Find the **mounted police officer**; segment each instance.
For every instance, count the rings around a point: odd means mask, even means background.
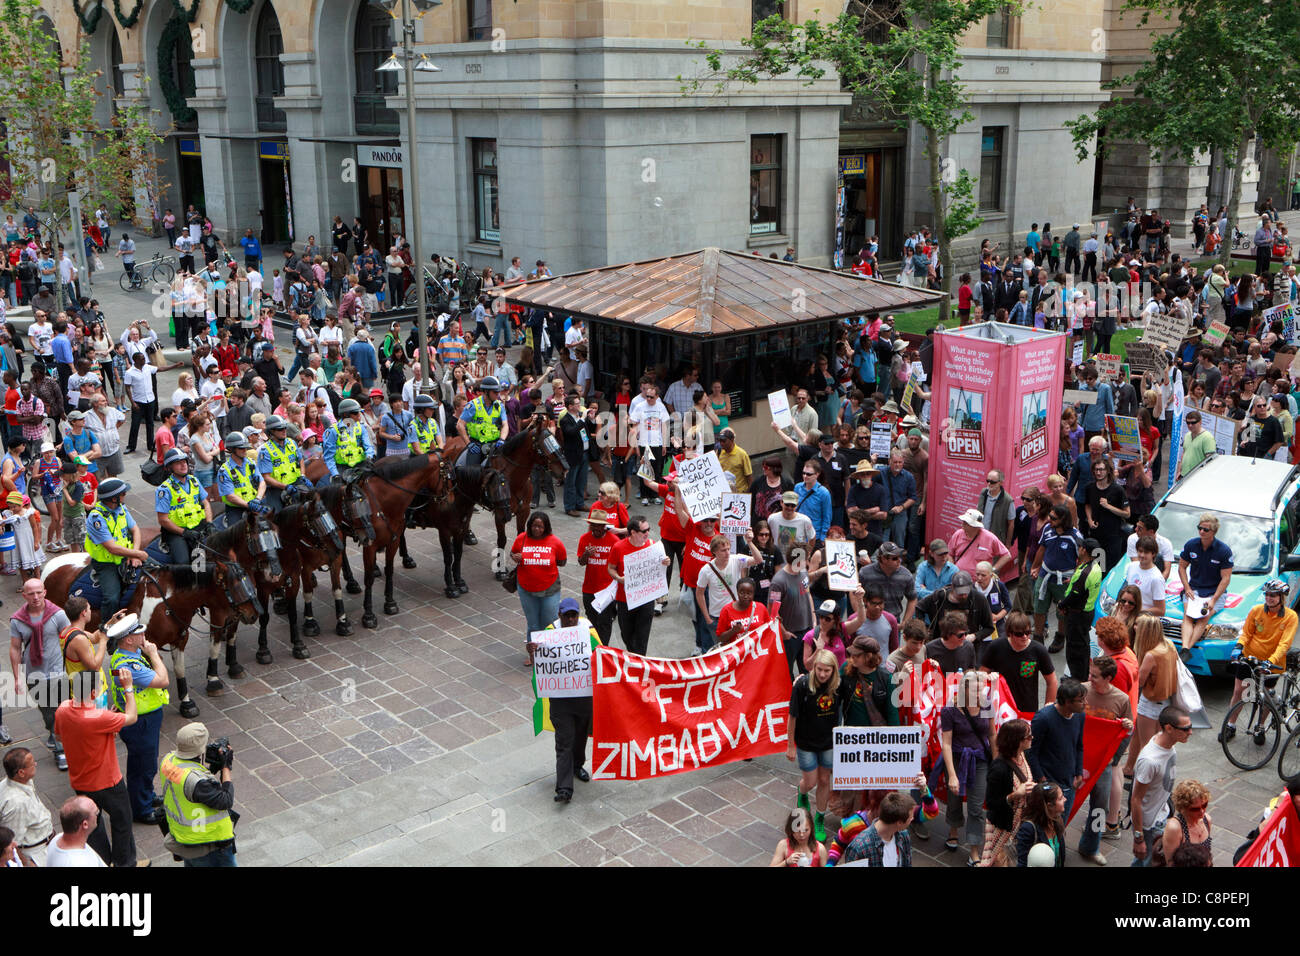
[[[225,437],[225,446],[230,458],[217,470],[217,488],[226,509],[221,522],[225,528],[243,519],[249,511],[260,513],[269,509],[260,498],[265,492],[266,486],[254,460],[248,456],[250,446],[246,436],[236,430]]]
[[[119,478],[109,478],[99,486],[97,503],[86,516],[84,547],[101,591],[100,620],[108,620],[118,611],[121,603],[123,562],[129,562],[130,566],[137,567],[149,558],[140,547],[141,530],[123,503],[123,498],[130,486]]]
[[[476,482],[481,468],[490,455],[501,450],[509,431],[509,425],[504,405],[499,399],[502,384],[493,376],[489,375],[481,379],[478,384],[481,394],[465,406],[456,424],[458,434],[470,442],[456,462],[456,468],[459,473],[465,474],[471,483]],[[465,542],[471,545],[477,544],[477,538],[470,529],[466,531]]]
[[[407,443],[411,455],[425,454],[440,450],[443,446],[443,439],[434,413],[437,407],[436,399],[426,394],[418,394],[414,397],[413,404],[416,415],[412,423],[411,433]]]
[[[231,775],[233,753],[227,745],[217,757],[218,766],[203,763],[207,755],[209,734],[205,724],[194,722],[183,726],[176,734],[176,749],[165,755],[159,766],[163,784],[163,808],[170,832],[163,846],[175,855],[184,858],[184,866],[237,867],[234,827],[239,815],[233,811],[234,790]]]
[[[130,672],[137,705],[137,722],[119,732],[127,751],[126,782],[135,822],[157,824],[161,821],[160,800],[154,793],[153,782],[158,762],[159,737],[164,707],[169,701],[169,675],[156,646],[145,638],[145,627],[133,613],[108,627],[109,637],[117,640],[117,649],[109,659],[110,672],[115,676],[123,667]],[[126,710],[124,690],[115,679],[110,684],[113,709],[124,714]]]
[[[337,478],[347,483],[352,479],[349,472],[368,460],[373,460],[376,454],[369,435],[360,422],[361,405],[351,398],[341,401],[338,410],[338,420],[325,432],[323,444],[324,461],[328,469],[328,475],[321,478],[317,483],[317,488],[323,488]]]
[[[283,497],[284,490],[299,484],[306,484],[302,471],[302,463],[297,443],[287,436],[288,422],[280,416],[274,414],[264,422],[268,440],[263,443],[258,453],[257,466],[266,486],[264,498],[273,513],[278,514],[285,504]]]
[[[190,566],[191,547],[201,540],[204,528],[212,521],[211,507],[206,491],[196,478],[189,474],[189,462],[185,454],[172,447],[165,456],[164,465],[172,472],[159,487],[156,495],[155,508],[162,537],[174,565]]]

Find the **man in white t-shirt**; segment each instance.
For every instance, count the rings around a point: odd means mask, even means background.
[[[629,445],[640,448],[653,449],[656,467],[662,461],[670,418],[668,410],[658,398],[657,387],[651,376],[646,376],[641,383],[641,393],[630,403],[628,415],[629,427]],[[642,505],[648,505],[652,499],[643,483],[641,501]],[[652,498],[657,503],[657,495]]]
[[[1168,816],[1168,803],[1174,786],[1176,759],[1175,746],[1190,739],[1192,728],[1191,716],[1184,710],[1171,704],[1164,707],[1159,716],[1159,730],[1141,750],[1135,764],[1130,806],[1134,837],[1133,850],[1136,866],[1148,866],[1155,841],[1162,838],[1163,829]]]
[[[33,321],[29,327],[28,336],[36,355],[46,360],[46,365],[52,369],[54,365],[53,361],[52,342],[54,331],[47,314],[42,312],[37,315],[37,321]]]
[[[1165,610],[1166,579],[1154,562],[1160,549],[1154,538],[1144,535],[1138,539],[1136,546],[1137,561],[1128,565],[1125,572],[1125,583],[1137,586],[1141,593],[1141,612],[1153,614],[1158,617],[1163,617]]]
[[[1158,534],[1159,520],[1153,515],[1144,515],[1137,518],[1134,532],[1127,538],[1126,549],[1127,559],[1131,562],[1138,561],[1137,542],[1143,536],[1151,536],[1157,541],[1158,552],[1157,569],[1163,564],[1162,575],[1169,580],[1173,570],[1177,565],[1176,554],[1170,540],[1165,536]]]
[[[88,836],[95,831],[99,812],[97,805],[86,796],[75,796],[68,799],[61,807],[59,812],[62,835],[51,841],[46,850],[46,867],[84,867],[105,868],[106,864],[97,853],[86,845]]]

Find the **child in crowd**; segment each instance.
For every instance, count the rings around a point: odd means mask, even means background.
[[[44,442],[41,447],[41,454],[37,464],[40,493],[46,505],[50,520],[45,548],[48,552],[55,553],[67,550],[62,541],[63,522],[62,497],[62,471],[63,463],[56,457],[54,444],[50,442]]]
[[[78,481],[79,466],[71,463],[62,465],[63,527],[63,539],[67,550],[78,552],[82,550],[85,534],[85,510],[84,497],[86,493],[85,486]]]
[[[113,383],[117,400],[117,409],[123,412],[130,411],[123,382],[124,374],[128,367],[128,362],[124,343],[119,342],[114,345],[112,356]]]
[[[47,558],[39,545],[41,539],[40,514],[32,505],[29,497],[15,491],[8,494],[6,500],[9,507],[0,518],[0,522],[13,530],[16,541],[13,560],[20,570],[22,581],[39,576],[39,569]],[[22,586],[20,582],[17,592],[22,594]]]

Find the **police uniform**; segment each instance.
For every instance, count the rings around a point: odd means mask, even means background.
[[[101,593],[100,613],[102,620],[106,620],[119,610],[121,602],[123,556],[110,553],[103,543],[113,541],[122,547],[131,548],[133,539],[131,533],[136,523],[124,505],[113,511],[99,501],[87,514],[84,548],[91,560],[91,567],[95,571]]]
[[[487,453],[487,449],[499,441],[505,419],[505,411],[503,403],[499,399],[487,407],[481,395],[467,405],[461,415],[460,420],[466,422],[466,430],[470,443],[464,454],[465,464],[480,465]]]
[[[242,518],[248,509],[244,506],[234,504],[229,497],[233,494],[238,496],[245,502],[257,501],[257,490],[261,482],[256,460],[246,457],[241,464],[232,456],[217,471],[217,490],[227,510],[226,526]]]
[[[441,443],[441,436],[437,421],[431,417],[427,419],[417,416],[412,423],[412,433],[408,440],[408,449],[412,455],[426,454],[437,450]]]
[[[155,511],[160,515],[165,514],[178,526],[187,531],[198,528],[207,517],[202,503],[207,500],[207,492],[193,475],[187,474],[180,480],[173,473],[160,486],[156,494]],[[190,561],[190,546],[183,535],[163,530],[161,536],[168,549],[172,564],[189,566]]]
[[[341,418],[327,430],[324,436],[323,449],[324,461],[328,469],[328,474],[317,483],[317,487],[325,487],[333,477],[340,477],[340,469],[353,469],[366,460],[375,458],[375,452],[365,428],[356,420],[349,418]]]
[[[260,475],[267,476],[290,486],[302,479],[301,460],[297,443],[292,439],[286,437],[282,447],[276,444],[275,439],[269,439],[260,446],[257,459],[257,467]],[[283,489],[272,487],[268,484],[265,500],[274,513],[278,514],[283,507],[282,496]]]
[[[127,748],[126,783],[133,814],[138,819],[151,815],[154,810],[154,795],[153,781],[158,761],[159,737],[165,705],[170,701],[168,689],[152,686],[160,680],[142,651],[117,650],[109,659],[109,668],[115,676],[122,667],[130,671],[135,689],[137,720],[135,724],[121,729],[118,734]],[[111,686],[114,711],[125,712],[125,695],[114,676]]]

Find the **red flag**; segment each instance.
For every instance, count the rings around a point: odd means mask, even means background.
[[[1276,808],[1260,830],[1260,834],[1236,865],[1238,867],[1290,867],[1300,865],[1300,821],[1289,793],[1283,790]]]
[[[1076,792],[1067,824],[1074,818],[1098,779],[1118,749],[1122,740],[1129,734],[1120,721],[1086,715],[1083,733],[1083,767],[1087,774],[1082,784]]]

